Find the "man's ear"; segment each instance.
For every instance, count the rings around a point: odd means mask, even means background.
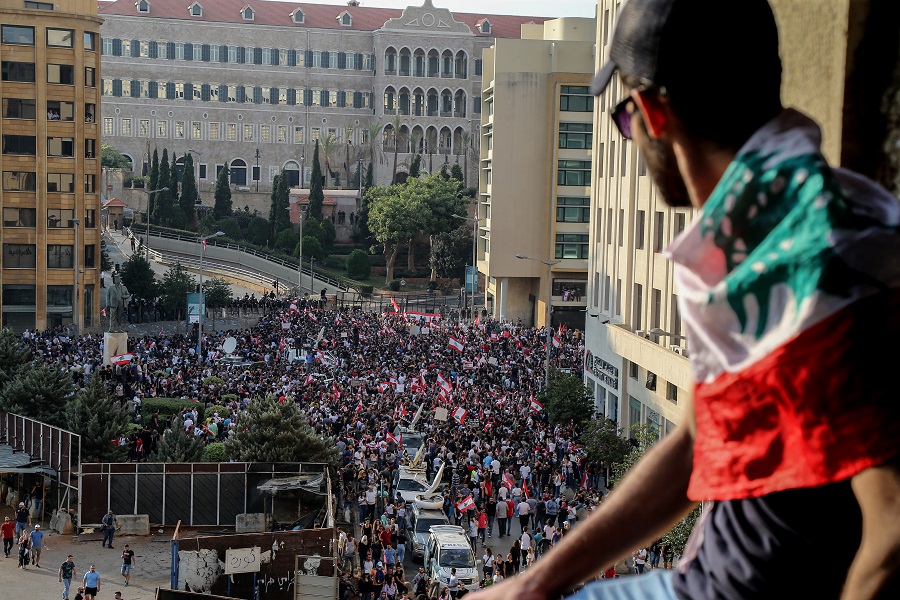
[[[669,114],[668,107],[665,100],[656,92],[650,92],[639,90],[635,90],[632,95],[635,103],[637,107],[640,111],[647,131],[650,136],[655,139],[662,137],[666,130],[669,123]]]

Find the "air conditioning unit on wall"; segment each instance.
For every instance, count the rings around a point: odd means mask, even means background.
[[[675,353],[686,357],[688,354],[687,349],[677,345],[672,345],[669,347],[671,351]]]

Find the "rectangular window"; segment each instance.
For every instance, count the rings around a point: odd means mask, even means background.
[[[132,97],[132,80],[128,79],[124,79],[120,81],[120,89],[121,97]]]
[[[46,31],[47,46],[58,47],[72,48],[74,43],[74,30],[70,29],[62,29],[48,28]]]
[[[150,98],[150,82],[145,80],[138,82],[138,97],[143,98]]]
[[[167,137],[168,133],[168,122],[165,120],[157,120],[156,125],[156,138],[163,138]]]
[[[592,146],[592,123],[576,123],[560,122],[559,145],[559,149],[590,149]]]
[[[102,95],[109,96],[113,95],[114,84],[112,79],[106,78],[102,78]]]
[[[207,165],[205,164],[200,164],[198,167],[198,175],[199,179],[204,180],[208,179],[207,178]]]
[[[85,123],[90,123],[94,122],[95,118],[96,109],[96,105],[92,103],[86,103],[84,109],[84,119]]]
[[[191,122],[191,139],[196,140],[202,140],[202,124],[199,122]]]
[[[237,86],[229,85],[227,88],[227,101],[232,103],[237,102]]]
[[[625,216],[624,209],[619,209],[618,234],[618,247],[624,247]]]
[[[84,249],[83,264],[85,268],[96,268],[96,246],[92,244],[90,245],[85,245]]]
[[[237,141],[237,131],[236,124],[232,123],[228,123],[226,126],[226,141]]]
[[[83,36],[84,49],[88,51],[92,51],[96,50],[96,45],[97,33],[91,32],[84,32]]]
[[[209,123],[209,140],[216,141],[220,139],[220,123]]]
[[[642,210],[637,211],[635,230],[635,247],[638,251],[644,249],[645,241],[646,215],[646,211]]]
[[[271,104],[272,88],[267,86],[263,86],[260,88],[260,92],[262,104]]]
[[[10,171],[3,171],[2,176],[2,189],[5,191],[13,191],[32,192],[36,191],[36,172]]]
[[[84,217],[84,224],[85,228],[91,229],[96,228],[96,209],[86,209]]]
[[[677,235],[684,231],[686,224],[686,218],[684,213],[676,213],[675,218],[675,235]]]
[[[2,81],[35,83],[35,67],[34,63],[26,62],[2,61]]]
[[[556,222],[581,223],[586,223],[590,222],[590,198],[586,197],[557,197]]]
[[[11,269],[18,268],[36,268],[36,248],[34,244],[5,244],[3,246],[3,267]],[[6,289],[4,285],[3,303],[8,304]]]
[[[627,159],[629,151],[629,146],[626,140],[623,140],[621,144],[620,143],[621,161],[619,175],[624,177],[626,173]]]
[[[219,86],[211,84],[209,86],[209,101],[215,102],[219,101]]]
[[[607,213],[606,230],[607,228],[606,236],[608,245],[612,245],[613,237],[613,211],[612,207],[607,209]]]
[[[96,183],[96,174],[84,174],[84,190],[85,194],[92,194],[97,192]]]
[[[74,174],[68,173],[47,173],[47,193],[75,193],[74,178]]]
[[[120,123],[120,128],[121,130],[120,135],[124,137],[128,137],[132,136],[132,118],[123,118]]]
[[[315,142],[315,141],[320,139],[320,135],[321,129],[317,127],[315,128],[311,128],[311,130],[310,141]]]
[[[109,56],[114,54],[114,40],[111,38],[101,37],[101,53],[105,56]]]
[[[558,185],[577,186],[589,186],[591,182],[590,176],[591,174],[591,168],[590,161],[570,160],[558,160]]]
[[[304,144],[304,127],[296,126],[294,127],[293,144]]]
[[[243,129],[243,141],[252,142],[254,139],[254,125],[250,124],[244,124]]]
[[[184,139],[185,135],[185,122],[181,121],[174,121],[174,139]]]
[[[260,125],[260,141],[266,143],[271,142],[271,125]]]
[[[74,220],[74,210],[69,209],[49,208],[47,216],[48,221],[47,225],[48,228],[70,228],[74,227],[73,218]]]
[[[36,119],[36,103],[34,99],[26,99],[4,98],[2,102],[3,107],[2,117],[12,119]]]
[[[175,59],[180,60],[185,60],[185,43],[175,43]]]
[[[25,154],[29,156],[34,156],[37,152],[37,139],[32,135],[8,135],[4,134],[3,139],[3,154]]]
[[[287,126],[277,126],[277,143],[287,143]]]
[[[57,137],[47,137],[47,156],[62,157],[74,157],[74,148],[75,146],[73,138]]]
[[[92,138],[84,138],[84,154],[85,158],[94,158],[98,155],[96,145],[97,147],[96,140]]]
[[[150,137],[150,121],[146,119],[141,119],[139,122],[139,137]]]
[[[592,112],[594,104],[594,97],[590,92],[588,86],[565,86],[561,86],[560,99],[560,111],[583,112]]]
[[[589,234],[556,234],[555,255],[555,259],[588,259],[588,246]]]
[[[227,46],[227,58],[226,62],[231,63],[238,63],[238,48],[235,46]]]
[[[640,284],[634,284],[633,292],[632,323],[635,330],[639,330],[643,329],[642,323],[643,309],[643,286]]]
[[[47,269],[72,269],[74,265],[73,249],[73,245],[47,245]]]
[[[34,27],[10,25],[3,25],[0,29],[2,32],[2,43],[7,44],[26,45],[35,46],[35,32]]]
[[[640,425],[641,409],[642,405],[638,400],[633,397],[629,396],[629,427]]]
[[[3,209],[3,227],[21,227],[34,228],[36,224],[36,209],[32,208],[11,208],[7,207]]]
[[[144,58],[150,58],[151,56],[150,45],[150,41],[140,41],[138,51],[139,57]]]
[[[483,60],[479,58],[475,59],[474,71],[474,75],[477,76],[481,76],[482,74],[483,64]]]
[[[185,83],[174,83],[175,99],[184,99],[185,95],[185,89],[184,91]]]
[[[664,238],[664,213],[660,211],[655,212],[654,225],[654,252],[658,253],[663,250]]]
[[[53,84],[74,85],[74,66],[70,65],[47,64],[47,83]]]

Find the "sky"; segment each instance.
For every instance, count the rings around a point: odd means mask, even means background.
[[[593,17],[596,7],[596,1],[588,0],[554,0],[550,3],[546,0],[431,0],[435,6],[446,8],[453,12],[558,17],[570,16],[579,17]],[[421,6],[425,0],[361,0],[361,5],[368,7],[403,9],[410,5]],[[346,5],[346,0],[312,0],[318,4],[325,4]]]

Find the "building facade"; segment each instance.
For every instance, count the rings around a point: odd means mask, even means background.
[[[553,326],[562,323],[583,330],[587,280],[594,99],[588,91],[594,68],[595,19],[563,18],[524,27],[521,40],[501,39],[484,52],[484,110],[481,115],[481,143],[479,187],[478,269],[486,278],[486,304],[493,317],[542,326],[547,322],[549,297]]]
[[[594,150],[592,162],[590,249],[585,338],[584,380],[593,393],[596,411],[616,421],[625,431],[636,425],[647,425],[663,436],[679,425],[693,389],[693,379],[689,364],[690,341],[684,337],[671,264],[660,252],[696,217],[694,209],[671,209],[659,194],[632,142],[622,139],[609,115],[622,96],[620,82],[615,77],[604,95],[596,99],[594,110]],[[895,40],[890,54],[881,64],[886,74],[892,71],[897,53],[895,31],[869,28],[877,18],[869,2],[849,3],[839,0],[822,0],[800,3],[789,0],[770,0],[779,23],[783,69],[782,97],[784,105],[800,108],[817,120],[823,129],[823,151],[831,164],[845,164],[859,156],[851,151],[864,133],[855,123],[858,116],[844,109],[861,101],[861,88],[850,84],[861,68],[869,68],[869,63],[855,62],[863,31],[875,32],[868,42]],[[597,68],[605,63],[620,1],[600,0],[597,13]],[[881,97],[873,94],[865,97],[875,103],[869,110],[878,111]]]
[[[354,1],[345,6],[251,0],[212,0],[178,3],[161,0],[120,0],[101,5],[104,71],[102,90],[105,101],[101,120],[104,142],[117,148],[141,170],[154,150],[168,149],[180,163],[187,152],[193,153],[203,202],[212,203],[208,195],[222,166],[228,165],[234,191],[268,191],[275,174],[284,169],[293,187],[307,187],[314,143],[320,141],[328,188],[356,187],[356,172],[373,162],[376,183],[388,183],[396,171],[406,171],[416,153],[422,153],[422,171],[431,173],[450,162],[468,166],[472,186],[477,175],[476,151],[481,108],[481,52],[499,37],[518,37],[523,23],[542,22],[544,18],[452,13],[428,1],[402,10],[363,7]]]
[[[16,331],[53,328],[64,324],[87,328],[99,322],[101,249],[100,244],[100,129],[96,121],[101,109],[100,80],[100,24],[96,2],[89,0],[57,0],[51,3],[16,0],[0,0],[0,57],[2,61],[2,104],[0,169],[3,178],[0,193],[2,256],[0,272],[2,326]]]

